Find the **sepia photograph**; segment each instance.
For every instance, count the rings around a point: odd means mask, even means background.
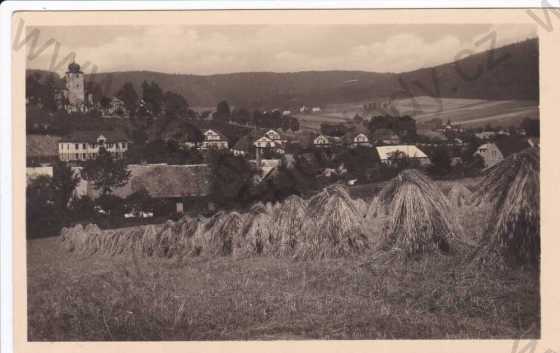
[[[92,341],[188,341],[541,339],[540,55],[538,23],[463,23],[456,21],[433,23],[278,23],[183,23],[32,25],[14,21],[13,49],[25,51],[25,189],[26,335],[29,342]]]

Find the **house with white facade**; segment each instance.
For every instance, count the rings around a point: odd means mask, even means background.
[[[331,142],[328,136],[323,135],[321,134],[314,138],[313,143],[314,146],[318,148],[328,148],[332,146]]]
[[[128,115],[128,111],[126,107],[126,104],[120,99],[116,97],[112,97],[108,105],[105,109],[102,109],[102,112],[103,116],[124,116]]]
[[[371,147],[371,145],[369,141],[369,139],[364,133],[352,134],[345,134],[344,139],[345,143],[351,148],[354,148],[359,146],[366,147]]]
[[[200,150],[218,149],[216,150],[224,149],[228,149],[229,147],[228,141],[226,137],[218,131],[212,129],[208,129],[203,131],[204,139],[200,146]]]
[[[411,160],[418,161],[422,165],[429,165],[431,162],[427,155],[415,145],[396,145],[392,146],[379,146],[375,148],[379,156],[380,161],[385,164],[390,165],[392,164],[395,158],[406,158]]]
[[[257,148],[266,149],[270,148],[274,148],[276,147],[276,143],[271,139],[267,136],[262,136],[262,137],[258,139],[254,142],[254,146]]]
[[[521,151],[532,146],[528,139],[515,137],[504,136],[493,142],[486,143],[481,145],[474,154],[482,157],[486,168],[492,167],[510,155]]]
[[[129,142],[125,134],[120,131],[116,130],[114,131],[76,131],[68,135],[61,138],[58,144],[58,155],[60,160],[65,162],[74,161],[86,161],[92,159],[96,159],[101,149],[106,149],[115,159],[123,159],[125,153],[128,149]]]
[[[254,145],[258,148],[271,148],[278,153],[284,153],[287,141],[283,136],[274,129],[269,129],[271,130],[266,131],[263,136],[255,141]]]
[[[265,136],[278,143],[283,143],[287,141],[276,131],[272,129],[269,129],[265,134]]]

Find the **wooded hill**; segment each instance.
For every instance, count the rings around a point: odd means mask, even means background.
[[[206,76],[182,74],[170,74],[146,71],[115,72],[86,75],[86,80],[94,80],[103,85],[107,96],[113,95],[128,81],[133,84],[137,92],[141,92],[142,81],[154,81],[165,91],[173,91],[183,95],[191,106],[214,107],[219,101],[224,99],[236,106],[256,107],[296,107],[302,105],[322,105],[330,103],[358,102],[376,98],[392,97],[396,99],[411,96],[438,96],[448,98],[476,98],[492,100],[514,99],[527,100],[539,100],[539,48],[537,38],[468,56],[463,59],[450,63],[403,73],[381,73],[357,71],[311,71],[287,73],[257,72],[223,74]]]

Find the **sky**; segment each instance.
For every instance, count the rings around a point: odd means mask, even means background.
[[[536,27],[528,24],[472,25],[439,24],[435,25],[263,25],[195,26],[164,25],[154,26],[46,26],[30,28],[27,33],[28,38],[33,38],[34,32],[37,40],[34,51],[31,39],[27,43],[27,68],[49,70],[64,73],[73,56],[82,67],[82,71],[89,74],[95,65],[97,72],[131,71],[144,70],[170,73],[203,75],[242,72],[288,72],[318,70],[354,70],[378,72],[403,72],[454,61],[460,53],[485,51],[492,47],[491,38],[495,36],[496,47],[536,37]]]

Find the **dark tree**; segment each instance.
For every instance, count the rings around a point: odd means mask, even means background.
[[[127,109],[131,113],[135,112],[138,106],[138,99],[139,101],[138,95],[135,90],[131,82],[126,82],[121,89],[117,92],[116,96],[124,102]]]
[[[83,197],[73,199],[70,205],[71,216],[74,221],[85,221],[83,220],[91,221],[96,215],[95,207],[95,203],[92,199],[87,196],[81,196]]]
[[[138,128],[133,130],[132,135],[132,140],[134,145],[144,145],[146,142],[148,138],[146,131],[142,128]]]
[[[40,79],[41,77],[39,73],[34,73],[26,76],[26,97],[31,103],[35,103],[39,102],[42,94],[43,86]]]
[[[540,135],[540,123],[538,119],[534,119],[526,118],[522,121],[521,126],[526,132],[528,136],[535,137],[539,137]]]
[[[289,124],[290,130],[292,130],[294,132],[299,131],[300,127],[300,124],[298,119],[293,117],[289,117],[288,120],[289,120]]]
[[[99,101],[102,108],[106,109],[110,107],[111,99],[109,97],[103,96]]]
[[[361,182],[366,182],[369,178],[370,171],[380,163],[378,156],[371,148],[363,147],[360,146],[355,148],[345,150],[343,153],[336,157],[335,161],[336,165],[343,164],[348,171],[347,178],[357,179]]]
[[[241,108],[239,109],[233,110],[231,114],[231,119],[241,124],[249,124],[251,121],[251,115],[249,111],[245,108]]]
[[[112,217],[119,218],[123,216],[126,211],[125,204],[124,200],[117,196],[109,194],[104,194],[95,201],[96,205],[100,207],[107,215]]]
[[[164,96],[163,92],[157,83],[153,81],[149,83],[145,81],[142,84],[142,97],[151,112],[156,115],[160,114],[164,105]]]
[[[63,217],[62,210],[55,206],[55,192],[52,186],[52,179],[47,176],[39,176],[30,182],[26,189],[26,223],[27,227],[26,232],[28,238],[52,236],[56,235],[60,230],[63,223]]]
[[[211,151],[208,156],[208,160],[211,170],[211,197],[217,204],[226,206],[237,205],[246,201],[251,187],[254,170],[246,159],[240,156],[235,156],[229,153],[220,151]]]
[[[181,95],[173,92],[167,91],[164,96],[164,103],[166,115],[172,117],[182,117],[187,114],[188,106],[186,99]]]
[[[52,187],[55,193],[55,203],[58,208],[62,210],[65,210],[73,195],[74,191],[80,180],[79,174],[74,172],[68,164],[61,162],[54,165],[53,170]]]
[[[437,147],[434,151],[431,156],[431,160],[432,164],[429,169],[430,174],[434,176],[441,177],[446,175],[450,173],[451,169],[451,161],[449,149],[442,145]]]
[[[103,93],[103,89],[100,83],[97,82],[93,80],[89,80],[91,81],[86,81],[85,86],[85,90],[87,94],[91,93],[93,98],[94,103],[97,102],[101,102],[101,100],[105,97]]]
[[[365,119],[358,114],[356,114],[353,119],[353,122],[359,125],[362,124],[363,124],[364,120]]]
[[[86,180],[93,182],[96,190],[101,190],[103,195],[107,195],[111,193],[114,188],[125,185],[128,181],[130,174],[123,160],[115,160],[109,152],[102,148],[101,147],[98,157],[94,160],[85,161],[85,165],[81,172],[81,177]]]
[[[216,120],[225,121],[229,120],[231,116],[231,112],[230,107],[227,101],[223,100],[225,101],[222,101],[217,104],[215,116],[214,116]]]

